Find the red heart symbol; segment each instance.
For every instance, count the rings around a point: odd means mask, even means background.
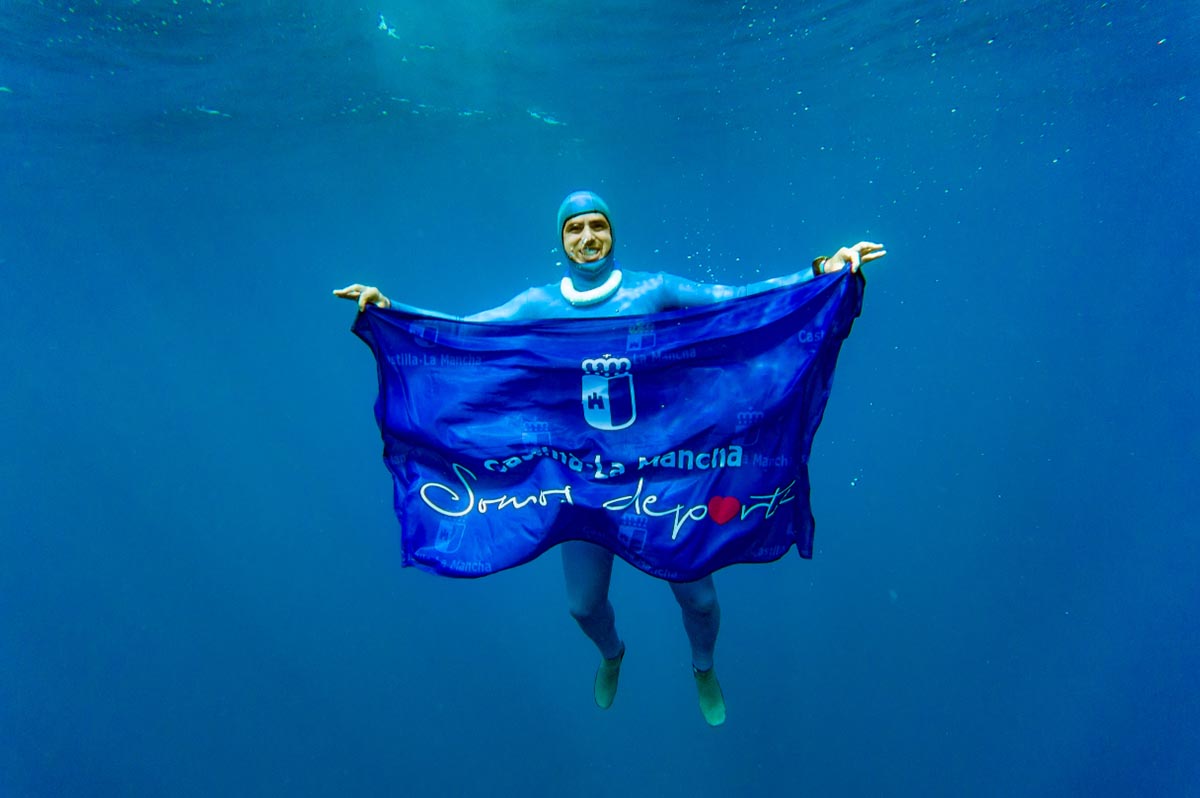
[[[709,500],[707,505],[709,517],[718,525],[723,525],[738,515],[741,508],[741,502],[735,497],[714,496]]]

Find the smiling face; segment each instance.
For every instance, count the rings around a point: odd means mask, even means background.
[[[589,264],[598,264],[606,258],[612,249],[612,230],[606,215],[596,212],[590,212],[571,217],[563,224],[562,237],[564,251],[572,261],[585,267]]]

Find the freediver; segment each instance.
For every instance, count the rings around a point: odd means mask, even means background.
[[[646,314],[713,303],[805,281],[849,267],[856,273],[864,263],[882,258],[887,252],[879,243],[863,242],[839,249],[832,256],[816,258],[809,269],[740,287],[698,283],[671,274],[624,271],[615,259],[612,215],[606,203],[594,192],[580,191],[568,195],[558,208],[557,223],[559,242],[568,260],[568,270],[559,282],[528,289],[499,307],[465,317],[467,321],[511,321]],[[563,566],[569,612],[603,657],[594,678],[594,700],[601,709],[610,708],[615,698],[625,646],[618,633],[609,593],[614,554],[603,547],[582,540],[561,543]],[[725,700],[714,669],[714,651],[720,623],[720,608],[712,576],[689,582],[668,582],[682,612],[684,627],[691,646],[692,666],[701,712],[708,725],[720,726],[726,718]],[[333,292],[336,296],[357,302],[360,313],[369,303],[384,309],[393,304],[377,287],[354,284]]]

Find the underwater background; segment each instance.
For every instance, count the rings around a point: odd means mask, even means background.
[[[1200,473],[1200,223],[1200,6],[1183,2],[630,2],[198,0],[6,0],[0,7],[0,796],[427,795],[564,796],[1183,796],[1200,794],[1200,552],[1196,480]],[[718,573],[724,623],[716,654],[730,719],[715,730],[700,719],[678,607],[664,584],[618,561],[611,594],[628,652],[615,707],[598,712],[590,689],[598,655],[567,614],[558,553],[483,580],[450,580],[399,567],[398,531],[372,409],[377,380],[370,352],[348,332],[355,310],[329,291],[359,281],[411,304],[462,314],[484,309],[562,273],[553,216],[563,194],[594,188],[612,206],[618,255],[627,267],[737,284],[804,269],[812,258],[863,239],[885,243],[889,257],[868,267],[864,311],[846,345],[811,461],[816,555]]]

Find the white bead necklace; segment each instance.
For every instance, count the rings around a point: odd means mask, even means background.
[[[614,268],[604,283],[593,288],[581,291],[575,289],[569,275],[563,277],[560,283],[560,290],[564,298],[573,306],[586,306],[598,303],[609,298],[617,291],[622,279],[622,270]]]

